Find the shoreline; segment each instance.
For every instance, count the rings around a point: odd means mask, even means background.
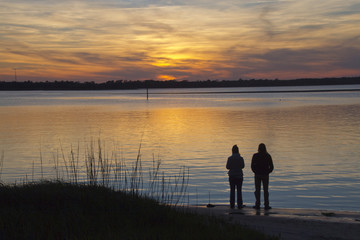
[[[186,94],[190,95],[193,94],[247,94],[268,93],[311,93],[332,92],[359,92],[360,90],[360,89],[356,88],[357,89],[330,89],[320,90],[322,89],[316,90],[275,90],[259,91],[261,90],[255,91],[217,91],[197,92],[182,92],[156,93],[152,93],[152,95],[159,95]],[[143,93],[138,93],[141,94]]]
[[[210,208],[203,206],[184,206],[183,209],[200,214],[224,218],[226,220],[235,224],[240,224],[259,231],[271,236],[277,236],[284,240],[292,240],[323,239],[354,240],[360,236],[360,212],[342,211],[333,211],[309,209],[298,209],[276,208],[269,210],[260,209],[256,210],[249,206],[242,209],[231,209],[227,206],[221,205]]]
[[[284,86],[312,86],[335,85],[349,85],[360,84],[360,77],[343,77],[341,78],[331,77],[329,78],[307,78],[287,80],[283,79],[283,80],[254,79],[246,80],[238,79],[240,80],[206,80],[199,81],[177,80],[164,81],[154,80],[137,80],[133,81],[123,80],[113,80],[99,83],[91,82],[62,81],[46,82],[41,81],[37,82],[27,81],[23,82],[11,81],[0,81],[0,90],[8,90],[12,91],[23,90],[84,90],[118,90],[141,89],[174,88],[211,88],[234,87],[261,87]]]

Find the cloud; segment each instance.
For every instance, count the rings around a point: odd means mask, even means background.
[[[340,48],[334,51],[333,53],[333,57],[335,57],[335,61],[336,61],[333,67],[348,69],[360,70],[360,64],[359,66],[360,60],[360,48],[348,47],[343,47],[345,48]]]
[[[251,60],[234,63],[236,64],[234,65],[243,66],[237,71],[240,76],[252,76],[265,77],[271,75],[275,78],[296,78],[294,76],[305,77],[326,77],[330,73],[337,77],[339,77],[347,71],[350,75],[354,73],[360,73],[360,66],[356,63],[360,62],[360,48],[346,47],[335,47],[330,50],[329,48],[303,49],[296,50],[284,48],[280,49],[272,50],[262,54],[254,54],[244,57]],[[293,76],[287,75],[291,73]]]

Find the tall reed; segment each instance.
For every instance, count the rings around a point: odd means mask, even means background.
[[[67,154],[60,142],[60,152],[53,153],[53,158],[56,180],[61,180],[66,182],[105,186],[117,190],[125,191],[136,195],[149,197],[165,204],[178,205],[185,199],[189,178],[189,170],[184,166],[180,167],[178,173],[170,175],[161,169],[161,159],[156,160],[154,154],[151,165],[148,169],[148,174],[144,171],[141,150],[142,146],[140,142],[136,158],[132,164],[127,164],[121,153],[120,157],[116,148],[110,153],[106,148],[106,143],[99,138],[96,140],[92,139],[84,146],[82,151],[79,142],[76,148],[71,145]],[[41,172],[42,170],[42,153],[41,156]],[[60,162],[60,157],[62,160],[62,165]]]
[[[56,176],[56,178],[54,178],[58,181],[62,179],[61,175],[59,159],[59,152],[57,149],[56,153],[54,153],[52,154],[54,167],[55,172]]]
[[[2,182],[1,177],[3,168],[4,156],[4,151],[1,151],[0,162],[0,184],[2,184]]]

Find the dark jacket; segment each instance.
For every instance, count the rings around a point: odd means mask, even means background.
[[[251,164],[251,168],[255,175],[268,175],[272,172],[274,168],[272,158],[270,154],[266,153],[255,153],[253,156]]]
[[[242,156],[241,158],[241,155],[237,153],[236,153],[229,157],[228,158],[226,168],[229,169],[228,173],[229,177],[243,177],[243,172],[242,170],[245,166],[244,160]]]

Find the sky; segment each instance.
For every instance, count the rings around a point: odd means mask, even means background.
[[[102,82],[112,80],[191,80],[286,79],[360,76],[360,0],[275,0],[271,1],[237,0],[208,1],[204,0],[34,0],[0,0],[0,81],[53,81],[58,80]]]

